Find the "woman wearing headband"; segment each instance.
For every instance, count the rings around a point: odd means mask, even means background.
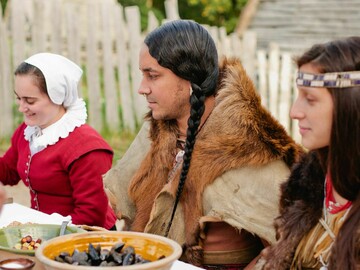
[[[299,72],[297,82],[299,94],[290,112],[291,117],[299,121],[299,128],[302,138],[302,145],[310,150],[300,163],[295,166],[288,181],[282,185],[282,194],[280,208],[281,215],[275,221],[279,238],[277,244],[262,251],[263,259],[259,261],[258,269],[344,269],[351,270],[360,269],[360,37],[349,37],[349,38],[316,45],[302,55],[297,61]]]
[[[82,74],[81,68],[63,56],[49,53],[40,53],[32,56],[19,65],[15,72],[15,92],[19,111],[24,115],[24,122],[17,129],[11,138],[11,146],[0,160],[0,181],[6,185],[16,185],[21,179],[30,190],[32,208],[48,214],[57,213],[63,216],[71,216],[72,223],[81,225],[100,226],[108,229],[115,228],[116,216],[110,207],[103,187],[102,176],[112,166],[113,151],[95,130],[86,124],[87,116],[85,102],[78,97],[78,84]]]

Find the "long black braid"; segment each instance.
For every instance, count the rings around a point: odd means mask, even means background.
[[[194,88],[200,88],[192,86],[194,92],[190,98],[191,108],[190,116],[188,120],[188,126],[187,130],[185,146],[183,158],[183,164],[175,200],[173,208],[171,217],[166,230],[165,236],[168,236],[177,207],[179,201],[181,196],[187,175],[189,170],[191,158],[196,138],[197,131],[200,124],[201,117],[203,114],[205,108],[204,105],[205,96],[198,89],[194,91]],[[198,93],[197,97],[196,91]]]
[[[164,24],[149,34],[146,38],[144,42],[148,46],[150,55],[156,59],[160,65],[171,70],[175,74],[180,77],[191,82],[193,92],[190,98],[191,109],[188,124],[183,160],[183,164],[175,200],[172,212],[165,235],[168,236],[172,223],[187,177],[191,162],[191,158],[202,116],[205,109],[204,103],[206,98],[215,94],[219,72],[217,50],[214,42],[207,30],[199,24],[193,21],[185,20],[176,20]]]

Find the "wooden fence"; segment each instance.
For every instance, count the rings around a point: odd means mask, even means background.
[[[135,130],[139,125],[147,109],[145,99],[136,93],[142,76],[138,69],[138,54],[143,39],[146,33],[159,25],[153,13],[149,13],[149,27],[143,33],[140,28],[140,14],[137,6],[124,8],[114,0],[9,0],[4,17],[0,17],[0,137],[9,137],[20,120],[14,103],[13,82],[13,72],[17,65],[33,53],[45,51],[62,54],[82,66],[85,71],[81,85],[81,94],[87,103],[89,117],[88,123],[100,131],[105,129],[114,130],[124,129]],[[293,132],[294,127],[289,117],[289,110],[292,102],[294,85],[293,81],[294,67],[289,53],[280,52],[276,44],[272,44],[268,50],[256,50],[256,33],[246,32],[241,38],[235,33],[228,35],[224,28],[210,27],[206,26],[215,40],[220,55],[240,57],[248,73],[253,79],[262,97],[263,103],[293,136],[297,140],[297,132]],[[179,18],[174,0],[165,0],[167,20]]]

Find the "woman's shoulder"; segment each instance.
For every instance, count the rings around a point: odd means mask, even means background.
[[[26,129],[27,125],[23,122],[19,125],[17,125],[19,126],[15,129],[14,134],[21,133],[23,134],[25,129]]]
[[[317,215],[321,212],[324,195],[324,184],[325,176],[316,153],[314,152],[310,152],[303,156],[299,163],[295,164],[287,181],[281,185],[281,190],[280,209],[282,213],[289,211],[294,211],[291,209],[300,209],[300,204],[302,211],[306,212],[313,211],[313,216]],[[292,207],[293,205],[297,205],[297,207]]]
[[[272,226],[274,219],[279,215],[278,208],[278,204],[280,196],[280,187],[290,174],[290,170],[287,165],[283,160],[276,160],[263,165],[255,166],[246,166],[228,171],[219,177],[210,185],[204,190],[203,203],[204,213],[208,216],[215,216],[239,229],[244,229],[257,235],[271,243],[275,241],[275,232]]]
[[[82,140],[86,139],[89,140],[98,141],[102,141],[106,143],[105,139],[102,136],[99,132],[89,125],[88,124],[84,124],[80,126],[75,128],[73,132],[70,133],[70,135],[74,137],[78,137],[81,136]]]
[[[24,122],[20,124],[15,130],[12,136],[12,140],[14,141],[15,139],[16,141],[20,138],[24,138],[24,130],[25,130],[27,126]]]
[[[265,198],[272,201],[278,201],[281,183],[284,183],[290,174],[290,170],[283,160],[276,160],[264,165],[254,166],[245,166],[228,171],[216,178],[214,182],[206,187],[204,194],[204,199],[213,200],[214,195],[222,197],[222,200],[230,200],[235,201],[240,198],[245,199],[253,200],[256,198]],[[220,189],[222,192],[218,193]]]
[[[324,182],[325,176],[319,161],[315,152],[310,152],[302,156],[301,160],[292,167],[291,173],[289,179],[284,183],[282,187],[282,191],[285,196],[289,196],[289,199],[294,200],[300,199],[305,200],[312,201],[314,197],[318,197],[319,193],[323,193]]]
[[[113,152],[112,148],[100,134],[93,128],[87,124],[84,124],[79,127],[75,128],[73,132],[70,133],[68,137],[62,140],[62,144],[66,147],[71,147],[72,151],[84,151],[101,150],[105,150]]]
[[[86,136],[86,134],[93,136],[96,136],[101,137],[100,133],[91,126],[88,124],[84,124],[80,126],[75,128],[73,132],[74,133],[78,133]]]
[[[263,186],[266,185],[272,185],[276,182],[279,183],[283,182],[288,178],[290,174],[290,170],[286,162],[281,159],[277,159],[269,162],[265,164],[255,165],[248,165],[233,169],[226,172],[217,178],[216,181],[228,183],[232,183],[235,185],[240,184],[244,186],[248,185],[253,187],[255,185]]]

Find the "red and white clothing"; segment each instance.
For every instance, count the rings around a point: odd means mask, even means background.
[[[26,124],[21,124],[14,133],[11,140],[11,146],[0,160],[0,181],[6,185],[15,185],[22,179],[30,189],[31,199],[31,207],[47,214],[57,213],[66,216],[71,215],[72,223],[81,225],[100,226],[108,229],[114,226],[116,217],[108,202],[103,186],[102,175],[108,171],[112,165],[113,152],[111,148],[93,128],[86,124],[76,127],[72,127],[73,131],[65,132],[65,138],[58,135],[57,141],[52,143],[43,145],[39,151],[30,152],[30,144],[25,135]]]

